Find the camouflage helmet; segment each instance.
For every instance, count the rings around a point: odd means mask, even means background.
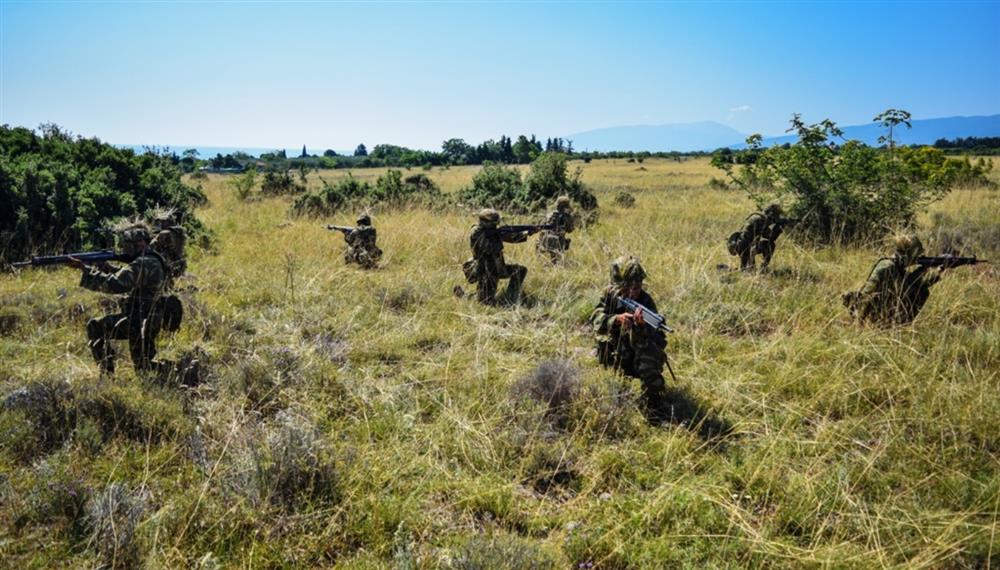
[[[571,202],[569,197],[565,195],[560,195],[556,200],[556,206],[558,210],[567,209],[571,206]]]
[[[478,216],[480,222],[484,222],[490,224],[498,224],[500,221],[500,213],[492,208],[486,208],[479,211]]]
[[[356,224],[360,226],[371,226],[371,217],[367,214],[363,214],[356,220]]]
[[[905,258],[915,258],[922,254],[924,250],[922,243],[918,237],[908,234],[904,234],[895,237],[894,242],[895,250],[897,254]]]
[[[122,229],[118,230],[119,235],[122,243],[135,243],[141,241],[145,241],[148,243],[150,240],[150,230],[147,225],[139,223],[130,225]]]
[[[780,217],[783,213],[783,208],[779,203],[775,202],[767,205],[764,209],[763,213],[770,218],[776,218]]]
[[[622,256],[612,262],[610,270],[610,275],[613,283],[617,285],[624,285],[628,283],[642,282],[646,276],[646,274],[638,259],[631,256]]]

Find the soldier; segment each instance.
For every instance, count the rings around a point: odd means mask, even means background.
[[[776,241],[783,231],[785,225],[789,221],[781,219],[782,209],[778,203],[772,203],[765,208],[763,213],[757,212],[748,216],[742,230],[734,233],[730,236],[727,243],[730,254],[740,256],[740,270],[749,271],[755,269],[755,258],[758,254],[763,256],[761,270],[766,271],[773,255]]]
[[[632,257],[620,257],[611,264],[611,285],[605,289],[591,316],[591,322],[597,337],[597,356],[602,365],[613,368],[627,376],[640,379],[642,383],[643,399],[648,417],[654,422],[664,418],[667,406],[663,369],[666,359],[666,339],[663,334],[645,325],[640,311],[630,312],[619,308],[619,298],[628,297],[656,313],[656,303],[642,287],[646,274],[638,260]]]
[[[544,224],[555,226],[554,230],[543,230],[539,236],[536,246],[538,252],[549,256],[553,264],[561,260],[570,245],[571,240],[565,236],[574,230],[573,214],[569,197],[564,195],[557,198],[556,203],[556,209],[549,213]]]
[[[137,371],[159,370],[161,364],[153,361],[156,354],[156,338],[160,330],[162,317],[159,313],[158,302],[166,284],[167,267],[165,260],[150,247],[150,231],[144,223],[134,223],[120,232],[122,253],[134,257],[130,264],[117,270],[105,262],[98,268],[89,268],[76,258],[70,258],[69,265],[82,271],[80,286],[92,290],[121,296],[120,312],[89,320],[86,327],[90,349],[103,374],[113,374],[115,367],[115,353],[110,341],[128,339],[130,356]]]
[[[184,230],[179,221],[177,213],[174,209],[158,209],[153,216],[156,233],[150,244],[151,248],[163,258],[168,268],[166,289],[172,289],[173,281],[185,273],[186,269],[186,257],[185,248],[186,238]]]
[[[483,209],[478,213],[479,222],[473,229],[470,239],[473,258],[464,264],[467,280],[477,283],[477,296],[481,303],[491,305],[496,304],[496,291],[499,279],[509,279],[505,297],[512,301],[516,301],[520,294],[521,286],[527,274],[527,268],[519,265],[509,265],[505,263],[503,253],[503,242],[514,243],[526,242],[528,231],[506,233],[499,230],[500,214],[494,209]]]
[[[853,315],[857,316],[863,321],[882,325],[905,324],[915,319],[929,296],[930,287],[937,283],[946,267],[941,265],[936,272],[928,273],[930,267],[920,266],[912,270],[906,270],[923,254],[923,245],[916,236],[905,235],[895,238],[895,252],[892,257],[880,259],[872,269],[866,282],[860,291],[845,293],[843,297],[844,304],[848,307]]]
[[[371,224],[370,215],[363,214],[356,221],[357,226],[344,234],[344,238],[347,245],[344,256],[346,264],[357,263],[361,268],[370,269],[375,268],[383,253],[376,245],[376,230]]]

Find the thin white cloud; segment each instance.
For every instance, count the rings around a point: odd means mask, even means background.
[[[729,114],[726,120],[731,122],[736,116],[738,114],[749,112],[752,110],[750,106],[744,104],[729,109]]]

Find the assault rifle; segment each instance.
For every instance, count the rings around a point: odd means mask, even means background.
[[[34,256],[28,261],[16,262],[11,265],[16,268],[62,265],[69,263],[70,257],[77,259],[88,265],[96,264],[108,261],[114,261],[129,262],[134,258],[125,254],[116,252],[112,250],[100,250],[98,251],[93,251],[73,253],[64,255],[46,256]]]
[[[775,223],[780,226],[793,226],[801,222],[801,218],[779,218]]]
[[[544,230],[553,231],[557,230],[557,226],[549,224],[529,224],[527,225],[503,225],[498,227],[493,230],[501,234],[513,234],[527,232],[529,235]]]
[[[346,235],[355,230],[354,227],[347,226],[327,225],[326,228],[328,230],[334,231],[339,231]]]
[[[618,306],[628,311],[634,313],[637,309],[641,311],[642,317],[646,324],[655,330],[664,333],[671,333],[675,330],[666,324],[664,317],[655,312],[634,300],[624,297],[618,297]]]
[[[633,313],[637,310],[641,311],[642,317],[647,326],[660,333],[671,333],[675,330],[665,323],[664,317],[646,307],[634,300],[624,297],[618,297],[618,306]],[[673,381],[676,385],[677,380],[669,360],[664,351],[664,361]]]
[[[980,263],[989,263],[988,261],[980,259],[974,256],[970,257],[963,257],[950,254],[945,254],[938,256],[921,256],[917,258],[916,263],[923,267],[937,267],[952,268],[967,265],[974,265]]]

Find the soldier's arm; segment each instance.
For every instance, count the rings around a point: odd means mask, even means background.
[[[516,233],[506,233],[500,235],[500,239],[505,242],[512,243],[519,243],[527,241],[528,233],[526,232],[518,232]]]
[[[134,261],[133,263],[114,272],[103,272],[96,268],[85,268],[82,273],[80,286],[95,291],[112,294],[127,294],[134,288],[137,281],[137,274],[138,270]]]
[[[889,266],[884,262],[879,262],[860,291],[862,296],[866,296],[873,295],[881,289],[882,282],[885,280],[888,273]]]
[[[616,319],[617,315],[612,312],[608,313],[607,308],[610,304],[609,294],[605,293],[595,307],[591,315],[590,322],[596,334],[608,334],[616,325]]]

